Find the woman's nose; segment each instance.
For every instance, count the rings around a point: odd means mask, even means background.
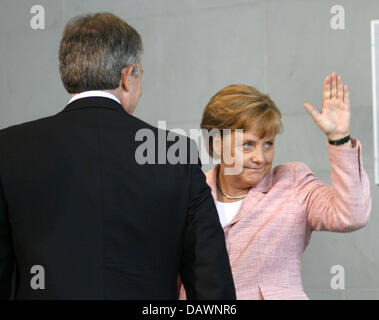
[[[264,157],[262,149],[260,147],[256,147],[253,152],[252,157],[252,161],[255,162],[261,163],[264,162]]]

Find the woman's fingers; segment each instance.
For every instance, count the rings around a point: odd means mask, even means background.
[[[343,90],[344,94],[343,95],[343,101],[347,107],[348,108],[350,108],[349,92],[347,85],[344,85]]]
[[[323,94],[322,104],[324,104],[324,101],[328,99],[330,99],[331,91],[331,87],[330,78],[329,74],[325,79],[324,81]]]
[[[312,117],[316,123],[317,124],[319,124],[321,119],[321,115],[312,105],[308,103],[304,103],[304,106]]]
[[[338,100],[344,101],[343,100],[343,90],[341,76],[338,75],[337,78],[337,96]]]
[[[332,72],[331,77],[331,98],[333,99],[337,99],[337,85],[336,76],[334,72]]]

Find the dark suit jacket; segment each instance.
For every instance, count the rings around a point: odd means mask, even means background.
[[[212,197],[200,164],[137,164],[135,156],[136,150],[143,142],[135,140],[137,130],[147,129],[154,133],[156,147],[159,129],[151,126],[124,111],[121,105],[109,98],[92,97],[75,100],[57,115],[11,127],[0,131],[0,298],[8,299],[11,289],[12,272],[16,272],[14,292],[16,299],[178,299],[177,278],[179,273],[190,299],[235,299],[235,292],[223,233]],[[32,277],[42,276],[42,272],[30,273],[34,265],[43,266],[45,289],[32,289],[31,284]],[[185,137],[186,144],[194,142]],[[164,151],[174,144],[170,141]]]

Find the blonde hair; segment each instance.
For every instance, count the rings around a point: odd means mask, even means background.
[[[263,94],[258,90],[251,86],[239,84],[234,84],[223,88],[214,95],[210,100],[204,110],[200,127],[210,132],[213,129],[218,129],[221,133],[223,129],[242,129],[249,132],[253,126],[257,135],[261,138],[277,134],[282,131],[281,113],[279,109],[267,94]],[[213,138],[211,135],[208,141],[207,150],[210,156],[213,157]]]

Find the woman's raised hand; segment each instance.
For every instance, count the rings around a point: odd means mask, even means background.
[[[310,104],[305,102],[304,106],[310,114],[318,126],[327,136],[329,140],[338,140],[343,138],[350,134],[350,110],[349,93],[347,85],[343,85],[342,82],[341,77],[333,72],[325,78],[323,90],[322,103],[322,108],[321,113]]]

